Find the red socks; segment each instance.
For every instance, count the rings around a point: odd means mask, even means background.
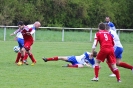
[[[100,67],[99,66],[95,66],[94,70],[95,74],[95,78],[98,78],[99,71]]]
[[[33,63],[36,63],[36,61],[33,55],[34,54],[30,54],[29,56]]]
[[[78,65],[74,65],[68,64],[68,67],[78,68]]]
[[[47,61],[57,61],[58,59],[58,57],[55,57],[51,58],[47,58]]]
[[[122,62],[120,62],[119,65],[116,65],[124,68],[131,69],[132,71],[133,67],[133,66],[130,65],[126,63]]]
[[[28,56],[28,54],[26,52],[24,57],[20,55],[22,54],[19,52],[18,51],[17,57],[15,63],[18,63],[20,61],[18,60],[22,61],[23,63],[23,60],[27,60]],[[32,61],[32,62],[36,63],[36,61],[33,55],[34,54],[30,54],[29,56]],[[21,58],[21,60],[20,59]]]
[[[19,53],[18,51],[15,63],[18,63],[20,59],[21,55],[20,51]]]
[[[118,82],[120,80],[120,76],[119,71],[117,68],[113,70],[113,72],[116,76]]]
[[[27,60],[28,56],[28,54],[26,52],[23,60]]]
[[[106,62],[108,65],[111,71],[116,75],[117,81],[121,80],[120,79],[120,76],[119,71],[116,67],[116,69],[113,69],[110,63]]]

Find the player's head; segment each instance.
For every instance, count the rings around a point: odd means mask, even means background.
[[[94,58],[95,57],[97,56],[97,52],[95,51],[94,50],[92,54]]]
[[[24,25],[23,21],[19,21],[18,24],[17,24],[20,29],[21,29],[25,26]]]
[[[105,25],[105,29],[108,30],[111,28],[109,26],[108,23],[104,23]]]
[[[105,24],[103,23],[99,23],[98,28],[100,30],[105,30]]]
[[[108,16],[107,17],[106,15],[105,20],[107,23],[110,21],[110,17]]]
[[[39,28],[41,25],[42,24],[38,21],[37,20],[34,24],[35,28]]]

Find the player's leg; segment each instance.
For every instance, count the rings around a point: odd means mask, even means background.
[[[25,41],[24,47],[32,62],[31,66],[32,64],[33,66],[36,62],[36,61],[32,53],[30,52],[31,46],[33,43],[33,41]]]
[[[117,67],[116,68],[116,64],[112,64],[113,72],[116,76],[118,82],[121,82],[120,77],[119,71]]]
[[[97,59],[96,58],[95,63],[94,72],[95,76],[92,80],[91,78],[91,81],[98,81],[99,79],[99,75],[100,65],[101,61]]]
[[[68,57],[64,56],[54,56],[56,57],[52,57],[46,58],[44,57],[42,58],[45,62],[50,61],[56,61],[60,60],[67,61],[68,59]]]
[[[18,63],[20,59],[21,55],[20,51],[19,53],[18,51],[15,63]]]
[[[107,58],[108,63],[110,63],[112,67],[113,71],[113,72],[116,76],[118,82],[122,82],[120,80],[120,76],[119,71],[116,65],[116,60],[113,48],[112,51],[110,48],[109,50],[109,54]]]
[[[108,66],[112,72],[112,74],[108,76],[112,77],[115,77],[116,75],[114,73],[112,66],[112,64],[107,61],[106,62]]]
[[[50,61],[57,61],[59,59],[58,56],[56,56],[54,57],[45,58],[45,57],[42,58],[45,62]]]
[[[18,52],[17,55],[15,63],[18,63],[20,59],[21,55],[21,52]],[[18,42],[19,47],[21,47],[21,40],[20,39],[16,37],[16,41]]]
[[[122,62],[120,58],[117,58],[117,64],[116,62],[117,66],[121,67],[132,70],[133,68],[133,66],[125,62]]]
[[[75,68],[82,67],[77,61],[75,56],[68,56],[65,60],[65,61],[70,63],[72,64],[67,64],[66,67],[70,67]]]
[[[107,56],[106,52],[107,54],[106,49],[101,49],[98,54],[95,61],[94,71],[95,77],[91,80],[94,81],[98,81],[99,75],[100,65],[101,61],[104,62],[104,61]]]
[[[123,48],[119,47],[117,47],[115,51],[116,61],[116,65],[120,67],[121,67],[132,70],[133,68],[133,66],[125,62],[122,62],[121,60],[122,58]]]
[[[28,58],[28,54],[29,53],[25,52],[25,57],[24,55],[23,61],[25,65],[28,65],[27,58]]]
[[[22,65],[23,64],[23,60],[25,53],[24,55],[25,51],[23,47],[24,45],[24,39],[18,38],[17,37],[17,41],[20,48],[20,52],[18,54],[17,59],[21,61],[18,63],[18,65]],[[20,59],[21,57],[21,60]]]
[[[32,62],[31,66],[32,64],[33,66],[36,62],[36,60],[31,52],[28,50],[27,53],[30,58]]]

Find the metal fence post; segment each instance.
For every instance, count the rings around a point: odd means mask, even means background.
[[[35,33],[33,34],[34,40],[35,42]]]
[[[62,30],[62,42],[64,42],[64,27]]]
[[[4,41],[6,41],[6,25],[4,25]]]
[[[118,31],[118,35],[120,38],[120,28]]]

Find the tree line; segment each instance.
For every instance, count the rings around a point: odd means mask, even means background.
[[[17,25],[17,22],[20,21],[20,20],[25,22],[25,24],[30,24],[37,20],[41,22],[42,26],[49,26],[68,27],[97,27],[98,23],[100,22],[104,22],[106,16],[108,16],[110,17],[112,22],[116,25],[116,28],[133,28],[133,23],[132,19],[133,15],[133,0],[0,0],[0,25]]]

